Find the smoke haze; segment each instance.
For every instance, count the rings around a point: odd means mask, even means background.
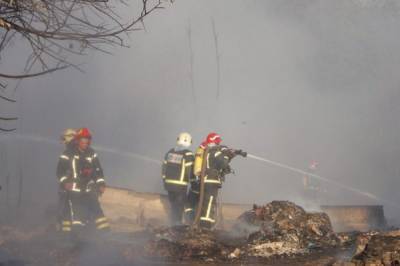
[[[182,131],[189,131],[194,137],[194,149],[211,130],[220,133],[226,145],[243,149],[253,154],[306,170],[312,159],[319,162],[317,174],[395,203],[400,201],[400,167],[398,161],[400,154],[399,91],[400,77],[397,72],[400,66],[400,3],[393,0],[281,1],[251,0],[197,1],[176,1],[166,9],[153,14],[145,22],[146,30],[130,35],[130,49],[116,49],[113,56],[94,53],[85,58],[84,74],[70,68],[47,76],[22,82],[17,91],[17,105],[1,106],[0,111],[15,113],[20,117],[17,133],[1,137],[1,160],[0,183],[3,187],[0,199],[4,211],[6,175],[10,174],[10,201],[16,205],[20,174],[24,175],[23,202],[45,206],[56,201],[57,185],[55,170],[58,158],[64,147],[58,143],[59,136],[66,127],[89,127],[94,133],[93,144],[103,148],[98,150],[109,185],[131,188],[138,191],[163,192],[160,175],[160,166],[156,161],[162,159],[166,151],[174,145],[177,134]],[[222,189],[223,199],[230,202],[263,203],[276,199],[286,199],[301,202],[302,175],[249,159],[236,158],[233,165],[237,175],[228,177]],[[385,204],[386,215],[397,219],[398,209],[388,205],[325,183],[324,204]],[[220,94],[217,98],[217,65],[211,19],[215,21],[220,57]],[[189,28],[191,32],[194,91],[191,86]]]

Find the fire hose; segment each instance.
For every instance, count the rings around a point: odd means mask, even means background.
[[[196,214],[194,219],[193,224],[194,227],[198,227],[202,210],[202,208],[204,200],[204,184],[205,174],[207,166],[207,157],[209,152],[209,148],[207,146],[206,148],[203,155],[202,166],[201,164],[200,182],[199,201],[196,210]]]

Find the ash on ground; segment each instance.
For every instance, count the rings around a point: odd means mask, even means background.
[[[323,213],[309,213],[299,206],[287,201],[274,201],[263,206],[254,205],[253,209],[243,213],[229,231],[196,229],[189,226],[178,226],[166,228],[149,228],[133,233],[121,233],[113,232],[103,235],[80,235],[74,238],[65,238],[47,227],[21,230],[12,226],[0,226],[0,265],[15,265],[19,266],[32,265],[64,265],[160,265],[166,262],[170,265],[233,265],[325,265],[346,266],[399,265],[400,257],[400,231],[382,232],[368,232],[334,233],[328,216]]]

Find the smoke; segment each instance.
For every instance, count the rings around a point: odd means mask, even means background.
[[[388,201],[383,199],[381,199],[375,195],[365,191],[362,191],[356,188],[346,185],[342,183],[336,182],[330,179],[309,172],[287,165],[274,161],[264,158],[250,154],[246,155],[250,158],[263,162],[267,163],[271,165],[286,169],[296,173],[314,178],[333,185],[345,190],[347,190],[353,193],[356,193],[379,202],[385,203],[397,208],[399,207],[393,202]]]
[[[330,183],[324,183],[325,194],[321,195],[324,204],[384,204],[388,216],[398,216],[398,211],[388,204],[400,200],[397,189],[400,185],[398,159],[400,155],[400,124],[398,120],[400,93],[398,72],[400,58],[398,30],[400,23],[398,2],[393,0],[314,1],[267,1],[255,0],[197,1],[177,1],[170,7],[150,17],[146,22],[146,31],[131,34],[131,48],[114,50],[114,56],[95,54],[88,55],[84,75],[69,69],[49,76],[22,82],[18,92],[19,107],[18,113],[22,121],[18,129],[21,136],[40,136],[41,140],[13,140],[7,144],[8,163],[12,181],[10,193],[16,191],[18,176],[13,161],[23,156],[23,171],[25,175],[24,200],[52,202],[57,194],[49,188],[56,188],[55,167],[63,146],[54,144],[60,133],[67,127],[89,127],[94,133],[93,143],[97,149],[110,185],[128,187],[135,190],[162,193],[159,162],[169,148],[174,146],[177,133],[188,130],[194,137],[194,149],[210,131],[216,131],[222,135],[225,144],[267,157],[299,169],[305,169],[311,160],[317,160],[320,164],[315,175],[329,177]],[[238,158],[233,163],[237,176],[229,176],[223,187],[225,202],[263,203],[276,199],[300,199],[302,186],[301,174],[261,164],[255,161]],[[215,34],[218,38],[219,68],[216,61]],[[187,32],[189,19],[191,31],[191,49]],[[21,154],[17,156],[16,143],[23,145]],[[210,21],[212,16],[215,26],[215,32]],[[0,183],[4,184],[5,178],[3,174]]]

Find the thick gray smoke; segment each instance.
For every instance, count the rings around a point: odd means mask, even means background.
[[[71,69],[45,77],[23,82],[18,91],[20,121],[18,138],[11,137],[8,142],[8,170],[2,169],[0,182],[4,186],[6,171],[11,173],[13,198],[18,190],[18,176],[22,173],[25,178],[23,199],[27,202],[50,202],[55,200],[56,192],[55,166],[62,146],[56,141],[64,128],[88,126],[94,133],[94,144],[103,147],[99,153],[109,184],[143,191],[162,192],[158,164],[151,160],[161,160],[165,152],[172,147],[179,132],[188,131],[194,135],[194,149],[211,130],[219,132],[227,145],[301,169],[306,169],[311,160],[319,161],[318,174],[390,202],[399,202],[400,172],[398,161],[400,156],[399,87],[400,38],[398,32],[400,25],[400,4],[394,0],[357,0],[319,1],[315,0],[291,1],[186,0],[176,2],[170,7],[150,17],[146,23],[146,31],[134,33],[131,37],[131,49],[116,49],[114,57],[95,53],[86,58],[85,75]],[[301,200],[302,175],[248,159],[239,158],[232,164],[238,174],[228,177],[223,189],[224,200],[232,202],[263,203],[275,199]],[[324,182],[323,204],[382,204],[386,203],[356,194]],[[220,92],[217,98],[217,66],[212,25],[214,19],[220,58]],[[191,32],[194,92],[191,86],[191,67],[188,28]],[[395,216],[398,210],[385,205],[388,216]]]

